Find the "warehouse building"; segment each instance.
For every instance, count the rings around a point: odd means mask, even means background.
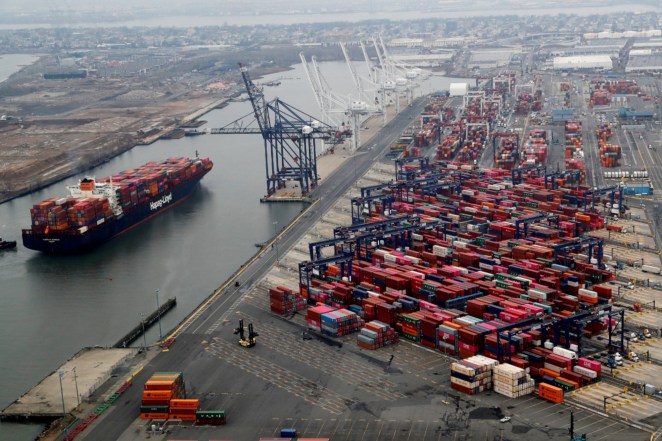
[[[613,65],[611,57],[604,55],[594,55],[590,56],[580,56],[558,57],[554,57],[552,65],[554,70],[570,70],[593,69],[612,69]]]
[[[468,92],[468,83],[451,83],[449,88],[450,96],[450,97],[459,96],[465,96]]]
[[[637,52],[631,51],[625,71],[628,72],[662,72],[662,52],[653,53],[649,50],[637,50]]]

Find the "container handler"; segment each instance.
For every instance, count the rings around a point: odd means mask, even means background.
[[[243,318],[239,322],[239,326],[234,331],[234,335],[239,334],[240,337],[239,344],[243,347],[249,348],[255,346],[258,333],[254,331],[252,323],[248,325],[248,335],[246,338],[243,322]]]

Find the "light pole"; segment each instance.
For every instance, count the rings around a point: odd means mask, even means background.
[[[146,349],[146,343],[145,326],[145,313],[140,313],[139,315],[141,319],[142,332],[143,338],[143,349]]]
[[[278,221],[273,221],[274,229],[274,244],[276,251],[276,263],[278,263],[279,257],[278,250],[278,246],[276,241],[277,235],[277,229]]]
[[[65,405],[63,392],[62,377],[63,379],[65,373],[62,371],[58,371],[59,379],[59,381],[61,392],[62,406],[63,418],[66,414]]]
[[[77,400],[77,404],[80,405],[80,397],[78,388],[77,381],[76,367],[74,365],[73,369],[74,377],[76,392]]]
[[[64,430],[65,438],[67,438],[67,422],[65,405],[64,398],[63,390],[62,379],[65,374],[63,371],[58,371],[60,387],[61,391],[62,406],[63,418]]]
[[[160,315],[159,296],[159,289],[156,289],[156,293],[157,313],[157,317],[159,329],[159,342],[162,342],[163,338],[162,335],[162,331],[160,319]]]

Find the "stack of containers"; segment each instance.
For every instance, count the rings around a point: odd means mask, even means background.
[[[360,329],[361,325],[360,319],[356,313],[342,309],[336,310],[321,314],[321,332],[326,335],[338,337],[350,334],[356,332]]]
[[[470,395],[476,394],[492,388],[493,376],[493,368],[498,365],[498,361],[482,356],[478,355],[451,364],[451,388]]]
[[[168,419],[170,412],[170,404],[171,400],[185,397],[185,388],[183,376],[181,372],[157,372],[145,383],[140,410],[140,419]]]
[[[562,369],[572,370],[572,360],[563,356],[553,353],[546,356],[544,366],[547,369],[555,372],[560,373]]]
[[[399,314],[397,327],[399,332],[401,333],[403,337],[411,341],[418,342],[420,341],[421,331],[421,316],[414,313],[408,313],[406,314]]]
[[[450,355],[457,355],[459,348],[458,330],[460,326],[454,327],[452,322],[445,322],[438,327],[438,336],[437,345],[439,350],[444,353]]]
[[[573,372],[574,372],[587,377],[593,380],[598,379],[601,375],[601,363],[596,361],[583,358],[577,358],[577,364],[573,368]]]
[[[621,157],[621,150],[619,145],[604,143],[600,143],[599,149],[600,151],[601,165],[604,167],[615,167],[619,166],[619,161]]]
[[[555,403],[562,403],[564,394],[563,389],[560,388],[547,383],[539,383],[539,396],[542,398]]]
[[[512,134],[514,135],[500,136],[498,143],[498,147],[495,164],[497,168],[511,170],[515,166],[518,155],[518,135]]]
[[[173,420],[190,421],[196,421],[196,414],[199,408],[199,399],[171,399],[170,404],[169,419]]]
[[[535,165],[542,164],[545,162],[547,155],[546,131],[542,130],[532,130],[529,134],[528,138],[525,143],[523,151],[522,162],[523,165]]]
[[[322,319],[322,315],[337,310],[334,308],[329,306],[323,305],[312,307],[307,310],[306,318],[308,325],[308,327],[321,333]]]
[[[357,337],[357,344],[366,349],[374,350],[397,342],[398,336],[394,329],[387,324],[376,320],[367,323],[361,330]]]
[[[72,198],[50,198],[32,206],[30,210],[33,231],[37,232],[42,231],[45,226],[56,231],[65,230],[68,228],[68,208],[72,206],[77,200]]]
[[[494,367],[494,391],[510,398],[516,398],[530,394],[535,390],[535,383],[525,369],[520,368],[509,364],[501,364]]]
[[[278,286],[279,287],[269,289],[269,295],[271,311],[281,315],[289,315],[306,308],[306,301],[300,296],[292,290],[286,287]]]
[[[170,158],[163,161],[149,163],[135,169],[125,171],[120,174],[98,180],[102,183],[111,183],[117,188],[116,193],[117,204],[125,211],[130,211],[140,204],[145,203],[149,197],[157,197],[159,193],[168,191],[186,181],[196,174],[210,169],[213,165],[209,159]],[[115,217],[111,209],[109,200],[104,197],[86,197],[84,198],[51,198],[33,206],[31,210],[32,228],[34,232],[51,231],[70,231],[81,235]],[[94,180],[86,178],[79,183],[81,191],[93,191],[96,185]]]
[[[438,160],[444,160],[451,159],[455,154],[459,148],[461,144],[461,136],[459,132],[461,129],[459,123],[456,131],[454,127],[453,133],[444,136],[442,143],[437,146],[437,152],[436,156]]]

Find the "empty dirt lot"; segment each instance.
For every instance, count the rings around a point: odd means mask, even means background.
[[[62,179],[73,174],[97,165],[139,144],[152,141],[201,109],[212,107],[222,99],[243,89],[237,68],[228,73],[227,65],[236,65],[233,49],[208,52],[178,51],[139,53],[135,51],[90,53],[76,59],[64,69],[53,55],[44,56],[0,84],[0,115],[8,115],[0,123],[0,203]],[[86,78],[44,79],[44,72],[59,71],[80,72],[84,67],[88,73]],[[215,82],[229,83],[230,87],[222,92],[208,89],[207,84]],[[265,69],[251,74],[255,77]]]

